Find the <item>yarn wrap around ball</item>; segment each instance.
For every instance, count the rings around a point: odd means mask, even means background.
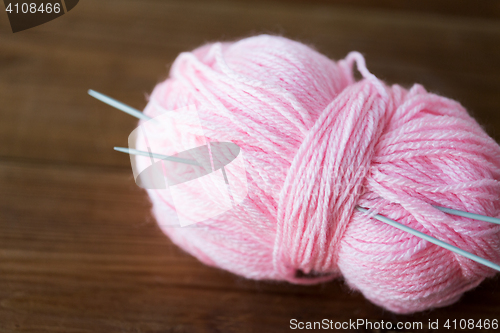
[[[345,59],[335,62],[306,45],[283,37],[262,35],[231,42],[207,44],[191,52],[181,53],[172,65],[169,78],[156,86],[144,111],[151,118],[192,105],[196,108],[208,142],[233,142],[240,147],[245,161],[248,195],[242,202],[227,212],[188,227],[173,227],[177,214],[168,192],[148,189],[157,223],[173,242],[206,264],[224,269],[249,279],[286,281],[297,284],[314,284],[340,277],[374,303],[396,313],[409,313],[448,305],[458,300],[461,295],[495,273],[491,269],[371,218],[355,209],[360,206],[496,263],[500,262],[500,225],[444,214],[431,205],[437,205],[497,217],[500,212],[500,148],[458,102],[428,92],[418,83],[409,89],[396,85],[389,86],[369,72],[360,53],[352,52]],[[171,155],[180,152],[157,137],[157,145],[166,147],[162,154]],[[147,150],[146,142],[137,142],[137,148]],[[138,158],[137,163],[148,164],[148,158]],[[356,81],[355,68],[363,77]]]

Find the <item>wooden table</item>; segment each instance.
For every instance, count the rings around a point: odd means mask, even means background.
[[[168,67],[179,52],[191,49],[207,41],[234,39],[258,33],[277,33],[315,45],[318,50],[335,59],[343,58],[350,50],[358,50],[366,56],[368,68],[376,75],[390,83],[421,83],[430,90],[460,100],[493,137],[500,141],[500,27],[498,2],[485,1],[472,7],[459,1],[455,6],[451,1],[428,2],[412,7],[393,1],[384,1],[377,5],[360,0],[349,6],[347,1],[228,1],[82,0],[75,9],[58,19],[38,27],[14,34],[10,30],[6,14],[0,16],[0,332],[288,332],[292,318],[302,321],[365,319],[373,321],[423,321],[426,333],[428,321],[455,319],[500,319],[500,284],[497,279],[487,281],[452,306],[411,316],[396,316],[373,305],[339,281],[308,287],[277,283],[250,281],[204,265],[175,247],[160,231],[150,213],[150,204],[145,192],[135,186],[127,155],[113,152],[112,146],[127,146],[127,136],[136,125],[136,120],[87,96],[87,89],[93,88],[140,109],[146,105],[145,95],[166,76]]]

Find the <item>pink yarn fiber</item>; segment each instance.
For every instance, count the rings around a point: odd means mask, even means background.
[[[170,77],[154,89],[144,113],[154,117],[168,110],[177,110],[188,105],[196,105],[208,142],[231,141],[240,147],[245,160],[249,194],[244,201],[233,209],[211,219],[185,228],[171,226],[176,219],[171,197],[158,190],[148,190],[158,223],[173,242],[203,262],[251,279],[283,280],[299,284],[312,284],[343,276],[348,285],[376,304],[397,313],[409,313],[448,305],[458,300],[461,295],[495,273],[491,269],[366,216],[354,209],[359,205],[496,263],[500,263],[500,226],[445,214],[432,207],[436,205],[497,217],[500,212],[500,147],[482,129],[458,102],[428,92],[418,84],[407,90],[397,85],[388,86],[369,72],[361,55],[355,51],[336,63],[305,45],[282,37],[261,35],[230,43],[213,43],[179,55],[171,68]],[[353,73],[355,63],[363,78],[357,81]],[[146,149],[145,142],[137,142],[138,148]]]

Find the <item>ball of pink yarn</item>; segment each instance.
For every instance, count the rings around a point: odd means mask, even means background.
[[[353,52],[343,60],[335,62],[305,45],[282,37],[262,35],[230,43],[213,43],[180,55],[172,66],[169,78],[154,89],[145,113],[154,118],[166,110],[177,110],[189,105],[196,105],[208,141],[231,141],[240,147],[245,160],[248,189],[247,199],[231,210],[190,227],[171,227],[176,213],[170,198],[158,190],[148,190],[156,219],[166,234],[179,246],[203,262],[251,279],[282,280],[300,284],[312,284],[343,276],[347,284],[373,302],[396,313],[408,313],[452,304],[465,292],[494,274],[493,270],[428,242],[370,218],[354,209],[359,205],[494,262],[500,262],[500,229],[498,225],[448,215],[433,208],[433,204],[496,217],[500,211],[500,147],[481,128],[458,102],[428,92],[418,84],[407,90],[398,85],[388,86],[368,71],[360,54]],[[353,73],[355,63],[363,78],[357,81]],[[138,142],[137,147],[145,147],[145,143]]]

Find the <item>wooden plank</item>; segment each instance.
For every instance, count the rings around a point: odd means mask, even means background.
[[[320,321],[327,318],[336,322],[359,318],[375,321],[423,321],[454,318],[492,319],[500,312],[498,281],[490,281],[465,296],[458,304],[438,311],[410,316],[395,316],[369,303],[359,293],[353,293],[340,281],[314,286],[295,286],[284,283],[249,281],[214,268],[206,267],[174,246],[161,232],[149,216],[149,205],[141,190],[137,189],[129,173],[123,170],[54,165],[35,166],[28,163],[0,162],[0,256],[0,331],[5,332],[209,332],[224,332],[287,331],[292,318],[305,321]]]
[[[422,83],[430,90],[459,100],[469,109],[496,139],[500,139],[500,116],[496,111],[500,102],[500,22],[470,18],[442,17],[426,14],[372,10],[356,10],[323,5],[271,3],[172,1],[168,2],[120,0],[102,2],[89,0],[78,5],[78,9],[59,19],[36,28],[16,34],[9,32],[3,20],[0,36],[1,53],[0,82],[0,112],[3,120],[0,124],[0,156],[12,158],[30,157],[39,160],[89,165],[128,167],[128,158],[110,150],[114,145],[127,145],[127,137],[137,122],[86,95],[86,90],[91,88],[101,91],[140,109],[146,104],[145,96],[167,73],[166,66],[172,62],[178,53],[190,49],[207,41],[232,39],[260,32],[278,32],[314,45],[321,51],[333,58],[343,58],[351,49],[365,53],[369,69],[375,74],[391,83],[400,83],[408,86],[414,82]]]
[[[466,0],[426,0],[414,1],[382,0],[374,1],[368,0],[280,0],[283,2],[311,2],[329,5],[351,7],[359,10],[372,9],[377,9],[436,14],[449,16],[452,15],[456,16],[473,17],[496,19],[500,18],[500,4],[495,0],[489,0],[473,2]]]
[[[146,104],[145,96],[167,73],[167,67],[179,53],[209,41],[229,40],[264,32],[280,34],[306,42],[332,58],[340,59],[353,49],[365,53],[369,70],[390,83],[423,83],[429,90],[460,100],[496,139],[500,139],[500,61],[500,21],[488,19],[498,17],[498,3],[487,0],[471,7],[464,2],[435,1],[407,2],[384,0],[375,4],[360,0],[347,3],[343,0],[237,1],[84,0],[66,16],[39,27],[15,34],[11,34],[5,15],[0,17],[0,245],[0,332],[288,332],[290,318],[306,321],[364,319],[375,321],[428,321],[452,319],[494,319],[500,313],[498,280],[487,281],[453,306],[412,316],[393,315],[373,305],[339,281],[308,287],[274,282],[250,281],[202,264],[175,246],[162,233],[150,213],[150,204],[145,193],[134,184],[127,156],[110,150],[116,145],[124,146],[137,121],[87,96],[86,89],[93,88],[140,109]]]

